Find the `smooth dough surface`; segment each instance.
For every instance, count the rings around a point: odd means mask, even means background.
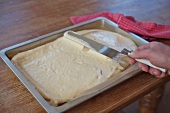
[[[106,80],[111,76],[113,76],[125,70],[126,66],[122,66],[118,61],[109,59],[109,58],[83,46],[71,41],[64,37],[62,37],[52,42],[44,45],[43,45],[34,49],[23,52],[16,55],[12,58],[12,61],[17,67],[33,84],[43,96],[46,99],[51,101],[55,105],[69,101],[76,97],[85,91],[97,85]],[[98,38],[99,32],[98,30],[96,36],[93,30],[92,34],[86,31],[87,32],[78,32],[86,36],[90,36]],[[105,31],[101,31],[103,36],[106,35],[110,38],[108,34],[103,33]]]
[[[137,46],[136,45],[132,40],[124,36],[117,33],[104,30],[94,29],[90,30],[84,30],[79,32],[80,34],[83,33],[83,35],[92,39],[95,39],[102,42],[106,45],[110,47],[115,49],[116,50],[120,52],[125,48],[129,50],[135,50]]]

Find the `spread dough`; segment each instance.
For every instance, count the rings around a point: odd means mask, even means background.
[[[94,29],[90,30],[84,30],[79,32],[81,35],[81,33],[86,37],[88,37],[92,39],[95,39],[102,42],[106,45],[110,47],[115,49],[116,50],[120,52],[125,48],[131,51],[132,50],[134,51],[135,50],[137,46],[136,45],[131,39],[127,38],[126,37],[114,32],[107,31],[105,30]]]
[[[12,61],[16,66],[30,81],[42,95],[46,99],[50,101],[54,105],[58,105],[65,102],[69,101],[78,96],[85,91],[97,85],[106,80],[111,76],[113,76],[123,71],[128,66],[127,62],[124,62],[125,65],[121,65],[121,63],[115,60],[111,60],[111,59],[92,50],[88,48],[78,44],[64,37],[61,37],[54,41],[33,49],[20,53],[19,53],[12,58]],[[112,39],[112,37],[116,37],[111,32],[100,30],[89,30],[84,31],[80,31],[79,33],[92,38],[98,38],[102,39],[105,37]],[[131,48],[132,50],[137,47],[132,44],[133,47],[127,45],[133,42],[131,40],[127,43],[127,39],[125,45],[127,49]],[[111,44],[112,47],[116,45]],[[119,43],[119,40],[115,43]]]

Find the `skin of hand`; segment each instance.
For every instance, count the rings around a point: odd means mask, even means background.
[[[136,58],[141,59],[139,58],[147,59],[154,65],[158,67],[160,67],[166,69],[168,74],[170,75],[170,46],[164,44],[159,42],[151,42],[151,43],[138,47],[135,51],[130,54],[129,64],[133,64],[137,61],[133,60]],[[162,78],[166,76],[167,74],[164,73],[159,70],[148,66],[142,63],[138,63],[138,67],[142,70],[156,76],[158,78]]]

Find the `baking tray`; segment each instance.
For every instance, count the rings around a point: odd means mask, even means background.
[[[45,100],[30,82],[26,79],[24,75],[22,75],[20,71],[15,67],[11,61],[12,57],[18,53],[29,50],[42,45],[53,41],[62,36],[63,36],[64,32],[70,30],[74,31],[78,31],[90,29],[99,29],[106,30],[118,33],[134,41],[138,47],[139,46],[148,43],[147,41],[132,33],[128,33],[118,28],[118,25],[111,21],[103,17],[99,17],[82,23],[65,28],[48,34],[43,35],[33,39],[17,44],[6,48],[0,51],[0,56],[15,74],[19,79],[31,93],[43,107],[47,112],[52,113],[56,113],[63,112],[83,102],[112,87],[132,77],[141,71],[137,68],[136,64],[127,69],[123,72],[112,78],[111,78],[104,82],[89,90],[85,92],[84,92],[82,96],[66,103],[60,106],[54,106],[50,105],[48,101]]]

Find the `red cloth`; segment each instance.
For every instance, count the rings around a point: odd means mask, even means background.
[[[119,28],[123,29],[129,32],[132,32],[143,37],[144,39],[148,39],[152,40],[158,38],[170,39],[170,25],[162,25],[151,22],[139,22],[135,20],[132,16],[124,16],[123,14],[117,13],[114,14],[109,12],[102,12],[100,13],[87,15],[81,16],[74,16],[70,17],[71,22],[74,24],[80,23],[84,21],[85,21],[98,17],[104,17],[118,24]]]

